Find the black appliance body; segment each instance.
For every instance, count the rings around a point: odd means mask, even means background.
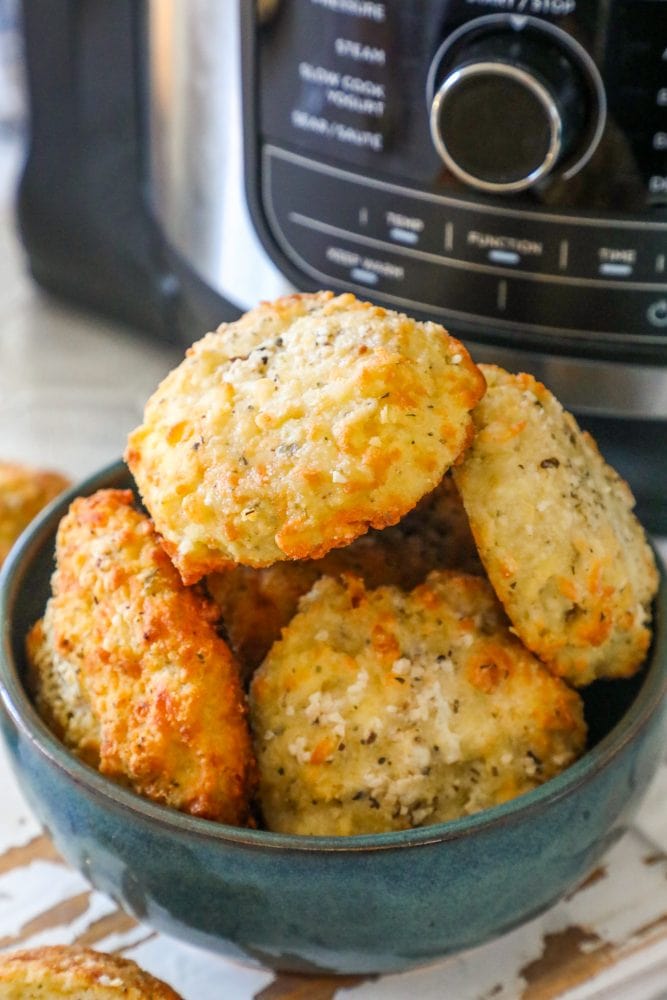
[[[604,453],[631,482],[644,520],[657,531],[667,525],[667,0],[230,0],[220,4],[199,0],[23,0],[31,116],[30,148],[19,198],[20,225],[34,275],[44,286],[184,344],[255,302],[290,289],[343,288],[422,317],[438,319],[467,342],[475,358],[537,373],[598,437]]]

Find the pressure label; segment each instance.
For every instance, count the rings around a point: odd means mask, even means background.
[[[313,5],[325,8],[336,13],[346,14],[380,23],[386,21],[386,8],[384,3],[374,2],[371,0],[310,0]]]

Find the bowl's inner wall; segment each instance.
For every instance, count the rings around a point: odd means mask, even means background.
[[[30,552],[26,554],[22,569],[14,578],[15,592],[9,600],[13,610],[11,636],[12,648],[19,672],[24,679],[26,675],[25,637],[32,626],[43,614],[50,592],[50,578],[54,568],[54,551],[57,522],[64,509],[43,523],[41,530],[32,537]],[[629,680],[597,681],[582,691],[588,728],[588,750],[594,746],[613,729],[633,703],[642,685],[646,672],[645,668]],[[111,471],[107,470],[89,484],[91,492],[100,487],[137,490],[128,470],[122,465]]]
[[[645,678],[646,667],[643,667],[633,678],[594,682],[581,692],[584,704],[585,716],[588,728],[587,749],[592,748],[615,727],[634,702]]]

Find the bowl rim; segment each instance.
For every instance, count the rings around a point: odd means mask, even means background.
[[[58,522],[74,498],[104,488],[122,488],[132,476],[122,460],[117,460],[70,488],[51,502],[28,526],[12,548],[0,573],[0,699],[14,726],[51,765],[65,772],[73,781],[109,801],[113,808],[131,813],[148,822],[199,838],[252,848],[287,850],[299,853],[352,853],[411,848],[455,840],[510,824],[517,817],[536,812],[576,792],[582,784],[608,766],[658,710],[667,693],[667,569],[654,545],[661,586],[654,604],[654,634],[648,670],[632,704],[610,732],[566,770],[545,783],[502,804],[455,820],[405,830],[345,836],[290,834],[234,826],[193,816],[151,801],[119,785],[76,757],[56,738],[37,713],[20,678],[11,645],[10,612],[23,585],[23,564],[33,558],[55,533]]]

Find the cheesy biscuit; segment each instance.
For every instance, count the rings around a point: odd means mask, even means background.
[[[0,955],[0,1000],[180,1000],[179,994],[166,984],[144,971],[132,960],[76,946],[47,946]]]
[[[410,594],[389,586],[369,592],[358,578],[322,578],[301,601],[300,609],[256,673],[251,686],[250,711],[260,774],[260,801],[268,829],[299,834],[347,835],[410,828],[456,818],[498,804],[533,788],[562,770],[584,750],[585,733],[580,696],[548,671],[509,631],[507,620],[487,580],[453,572],[434,572]]]
[[[650,604],[659,584],[654,559],[642,528],[633,513],[634,500],[628,487],[602,458],[591,436],[583,432],[547,389],[528,374],[511,375],[497,367],[483,365],[489,391],[475,412],[475,441],[455,475],[481,558],[494,588],[522,641],[557,673],[579,686],[601,677],[626,677],[638,669],[650,644]]]
[[[343,546],[368,530],[394,524],[435,486],[468,445],[473,429],[469,412],[484,392],[484,380],[463,346],[435,323],[421,323],[360,301],[350,294],[295,295],[258,306],[235,323],[224,325],[191,347],[181,365],[169,374],[146,405],[143,424],[130,435],[125,456],[165,546],[185,582],[192,583],[208,573],[238,563],[260,568],[285,559],[319,558],[332,548]]]
[[[70,485],[68,480],[59,473],[37,469],[15,462],[0,461],[0,567],[4,561],[12,545],[22,531],[39,512],[47,504]]]
[[[360,576],[368,588],[391,584],[410,591],[434,569],[452,568],[483,573],[461,501],[450,477],[446,476],[439,485],[397,524],[381,531],[373,529],[347,546],[333,550],[319,560],[284,561],[262,569],[240,566],[208,576],[206,581],[209,592],[220,608],[229,640],[240,661],[244,675],[249,676],[265,657],[273,643],[296,612],[299,599],[322,575],[337,576],[347,571]]]
[[[26,642],[38,709],[62,740],[107,775],[156,801],[199,816],[235,824],[246,822],[255,771],[238,668],[227,646],[215,631],[218,609],[196,590],[185,587],[158,541],[149,518],[134,509],[131,491],[103,490],[90,497],[76,499],[59,525],[52,593],[44,617],[32,630]]]

